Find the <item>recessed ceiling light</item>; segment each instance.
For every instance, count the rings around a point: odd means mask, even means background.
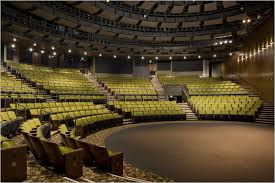
[[[243,18],[242,23],[245,24],[246,22],[245,18],[244,20]]]
[[[99,53],[99,57],[103,56],[101,55],[103,54]]]
[[[130,59],[131,58],[128,54],[127,58]]]
[[[15,44],[11,44],[11,47],[14,48],[15,48]]]
[[[17,39],[15,38],[13,38],[13,40],[15,43]]]
[[[56,48],[53,46],[50,48],[53,50]]]
[[[71,49],[69,49],[68,52],[71,53]]]
[[[213,57],[216,58],[216,54],[214,54]]]
[[[220,41],[220,45],[224,44],[222,43],[224,42]]]
[[[141,58],[143,61],[144,57],[144,56],[142,56]]]
[[[251,21],[251,19],[247,19],[247,23],[250,23]]]
[[[172,57],[170,55],[169,59],[172,60]]]
[[[112,57],[116,58],[118,56],[115,55]]]
[[[87,52],[84,52],[84,55],[87,55]]]
[[[43,54],[44,52],[44,50],[39,51]]]
[[[53,55],[56,55],[58,53],[54,52],[53,51]]]
[[[228,41],[226,40],[224,42],[226,45]]]
[[[155,57],[156,60],[158,60],[158,57]]]
[[[144,14],[144,18],[148,17],[146,16],[148,15]]]
[[[232,40],[229,40],[229,43],[232,43]]]
[[[201,57],[199,54],[198,58],[200,59]]]
[[[33,46],[36,46],[38,44],[34,43],[33,42]]]
[[[185,59],[188,57],[184,56],[184,60]]]
[[[31,48],[29,48],[29,51],[32,52],[34,50]]]
[[[229,55],[232,56],[232,52],[230,52]]]

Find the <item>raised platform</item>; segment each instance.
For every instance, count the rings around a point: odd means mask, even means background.
[[[274,175],[273,163],[274,161],[274,152],[273,125],[239,122],[215,122],[199,121],[201,122],[171,122],[143,124],[137,125],[131,128],[127,128],[118,132],[114,133],[107,138],[105,142],[108,147],[116,151],[123,151],[126,163],[129,163],[134,166],[177,181],[269,181],[273,181]]]

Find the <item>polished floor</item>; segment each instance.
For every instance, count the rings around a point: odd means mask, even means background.
[[[124,152],[124,160],[129,163],[135,166],[155,173],[161,176],[170,178],[176,181],[269,181],[273,181],[274,173],[273,163],[274,161],[274,152],[273,125],[236,122],[204,122],[175,122],[160,124],[153,124],[126,129],[112,135],[106,139],[106,145],[114,150],[120,151]]]

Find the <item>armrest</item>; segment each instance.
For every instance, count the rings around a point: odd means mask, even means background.
[[[116,175],[122,175],[123,173],[123,153],[121,152],[117,152],[119,153],[115,153],[110,156],[110,167],[111,173],[115,174]]]
[[[84,150],[80,148],[81,149],[74,149],[74,150],[63,154],[63,156],[70,156],[76,154],[77,156],[82,155],[82,154],[84,151]]]

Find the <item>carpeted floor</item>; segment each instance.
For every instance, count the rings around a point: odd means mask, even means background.
[[[124,152],[124,160],[129,163],[135,166],[155,173],[161,176],[170,178],[176,181],[269,181],[273,181],[274,173],[273,163],[274,161],[274,151],[273,126],[261,124],[234,122],[204,122],[181,122],[161,123],[146,125],[142,125],[131,128],[125,129],[108,137],[105,142],[107,146],[114,150]]]

